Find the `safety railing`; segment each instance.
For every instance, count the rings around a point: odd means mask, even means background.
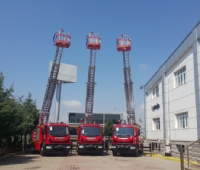
[[[186,165],[188,167],[192,166],[190,165],[192,164],[196,164],[194,163],[198,162],[198,158],[200,158],[200,139],[198,140],[194,142],[193,142],[185,147],[186,148],[180,147],[180,156],[181,170],[184,170],[184,165]]]
[[[143,152],[150,154],[151,158],[154,150],[153,144],[151,143],[149,143],[147,147],[147,145],[143,145]]]

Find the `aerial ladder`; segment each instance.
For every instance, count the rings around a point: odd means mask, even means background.
[[[103,146],[102,129],[100,124],[92,123],[93,107],[94,96],[95,78],[95,68],[96,54],[96,50],[99,50],[101,45],[101,37],[96,33],[92,32],[86,36],[86,45],[87,49],[90,49],[90,58],[88,70],[88,79],[86,92],[86,96],[85,113],[84,123],[83,124],[81,119],[80,124],[80,125],[77,130],[78,134],[77,143],[77,152],[79,155],[85,152],[88,153],[96,153],[102,155],[103,151]]]
[[[53,38],[54,44],[56,47],[56,52],[54,60],[52,64],[52,66],[48,80],[48,81],[44,98],[41,111],[40,112],[39,121],[39,125],[47,124],[49,119],[50,111],[55,90],[57,82],[57,79],[59,71],[61,58],[62,58],[63,48],[69,48],[70,44],[71,37],[69,34],[65,34],[63,29],[60,30],[54,34]]]
[[[39,151],[42,156],[44,156],[48,153],[62,153],[66,155],[69,153],[70,149],[70,134],[69,136],[70,127],[66,124],[62,122],[58,123],[58,122],[54,123],[48,122],[53,98],[54,95],[57,82],[58,72],[59,74],[60,63],[62,56],[63,48],[67,48],[70,46],[70,42],[71,38],[69,34],[65,34],[63,29],[61,29],[61,30],[55,33],[53,38],[54,44],[56,47],[56,52],[54,60],[52,64],[52,65],[49,77],[43,102],[42,108],[40,112],[39,121],[39,123],[35,130],[32,133],[32,148],[37,151]]]
[[[125,153],[128,154],[132,154],[137,157],[139,153],[143,153],[143,146],[142,141],[140,137],[140,129],[138,124],[136,123],[135,118],[134,102],[133,95],[133,84],[131,76],[131,69],[129,59],[129,52],[131,49],[131,39],[127,36],[121,34],[119,38],[118,37],[116,41],[117,45],[117,49],[118,51],[123,53],[123,61],[124,69],[123,67],[124,75],[124,87],[126,100],[126,104],[127,114],[128,124],[121,124],[121,121],[119,121],[119,124],[114,125],[113,129],[112,142],[112,150],[113,156],[115,156],[119,153],[121,154]]]
[[[126,35],[121,34],[116,40],[117,46],[117,50],[123,54],[123,63],[124,69],[123,67],[124,77],[124,86],[126,101],[127,116],[128,120],[128,124],[134,125],[136,123],[135,120],[135,111],[134,106],[133,89],[133,84],[131,74],[131,69],[129,59],[129,52],[131,49],[132,42],[130,38]]]
[[[94,96],[95,78],[95,72],[96,66],[95,68],[96,54],[96,50],[100,50],[101,44],[101,38],[99,34],[97,33],[91,32],[91,33],[87,35],[86,40],[86,45],[87,49],[90,49],[90,58],[88,70],[88,78],[86,94],[85,114],[85,123],[91,123],[92,119],[93,109]]]

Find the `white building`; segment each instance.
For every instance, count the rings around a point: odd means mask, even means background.
[[[146,139],[153,142],[161,144],[161,150],[164,153],[169,153],[172,151],[178,150],[181,145],[183,147],[193,141],[200,139],[200,21],[181,43],[172,54],[166,61],[158,70],[146,84],[144,87],[145,99],[145,131]]]

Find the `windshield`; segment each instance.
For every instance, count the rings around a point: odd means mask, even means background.
[[[134,135],[134,133],[133,128],[118,127],[117,126],[114,130],[114,135],[120,137],[128,137]]]
[[[49,129],[49,133],[51,136],[62,137],[69,135],[68,134],[68,127],[64,126],[50,126]]]
[[[84,136],[99,136],[101,133],[101,131],[99,127],[82,127],[81,130],[81,134]]]

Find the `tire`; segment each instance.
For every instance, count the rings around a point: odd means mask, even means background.
[[[46,154],[44,150],[45,150],[44,147],[45,149],[45,145],[43,143],[40,150],[40,155],[43,156],[47,155]]]
[[[134,154],[135,157],[138,157],[138,152],[139,154],[138,148],[137,146]]]
[[[143,154],[143,150],[139,150],[139,154]]]
[[[113,152],[113,156],[117,156],[117,153]]]
[[[79,152],[78,146],[76,150],[78,155],[81,155],[80,150]]]
[[[101,156],[103,153],[104,152],[100,152],[97,154]]]

